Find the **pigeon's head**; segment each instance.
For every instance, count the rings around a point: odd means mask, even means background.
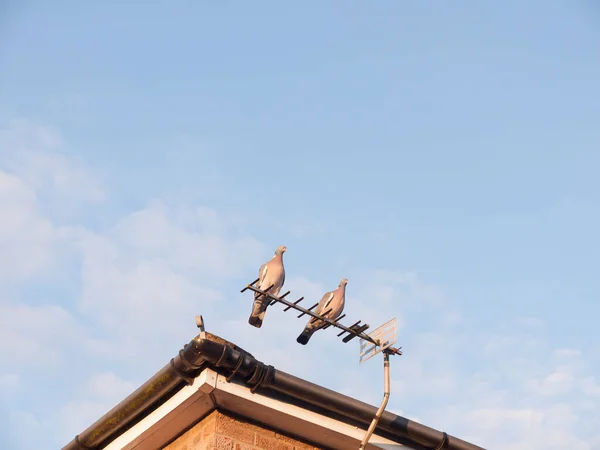
[[[286,252],[287,251],[287,247],[283,245],[281,245],[276,248],[275,255],[279,256]]]
[[[342,279],[339,285],[339,287],[345,287],[348,283],[348,279],[344,278],[345,279]]]

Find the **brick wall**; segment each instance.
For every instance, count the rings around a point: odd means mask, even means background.
[[[165,450],[320,450],[318,448],[289,437],[229,415],[225,412],[214,411],[166,447]]]

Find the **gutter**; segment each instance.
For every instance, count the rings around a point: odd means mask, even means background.
[[[206,367],[213,368],[227,375],[227,382],[235,378],[242,379],[252,392],[258,389],[266,393],[278,393],[304,403],[312,404],[324,411],[337,414],[361,425],[367,429],[378,408],[278,370],[255,359],[252,355],[238,347],[210,333],[203,332],[181,350],[178,355],[149,380],[70,442],[61,450],[99,450],[170,397],[187,384],[191,384],[196,376]],[[404,439],[431,450],[484,450],[483,448],[392,413],[384,412],[379,420],[376,430],[395,437]]]

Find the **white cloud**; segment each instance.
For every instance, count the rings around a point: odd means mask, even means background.
[[[21,383],[20,376],[15,373],[0,373],[0,396],[4,396],[15,393],[19,389],[21,388]]]
[[[541,449],[566,449],[591,450],[591,445],[575,436],[573,427],[579,419],[568,405],[559,404],[545,409],[533,408],[491,408],[477,409],[467,414],[464,419],[465,425],[478,430],[483,442],[487,442],[490,448],[504,448],[514,450]]]
[[[368,318],[371,327],[370,331],[383,324],[393,317],[397,318],[399,331],[407,324],[406,317],[410,314],[418,314],[428,313],[433,320],[440,320],[450,327],[460,322],[459,313],[448,309],[447,303],[441,290],[436,286],[423,280],[415,271],[407,271],[376,269],[365,269],[360,278],[367,280],[365,284],[354,287],[348,294],[349,302],[349,308],[355,308],[358,318]]]
[[[581,354],[578,350],[552,349],[538,339],[528,338],[515,332],[508,338],[493,337],[479,345],[484,355],[493,349],[496,356],[506,344],[510,350],[504,352],[498,357],[488,359],[485,366],[479,362],[485,372],[471,375],[463,369],[457,381],[455,398],[449,398],[441,404],[436,403],[434,412],[425,406],[420,414],[434,425],[489,448],[502,448],[518,450],[533,449],[559,449],[568,448],[590,450],[594,448],[582,430],[595,430],[600,423],[600,405],[596,402],[589,402],[588,397],[576,388],[583,386],[587,380]],[[539,364],[523,365],[522,361],[531,355],[532,348],[539,354],[553,355],[540,369]],[[432,396],[424,390],[420,402],[427,403]],[[522,345],[512,345],[514,341]],[[450,373],[456,370],[451,368]]]
[[[16,119],[10,121],[7,127],[0,129],[0,148],[4,160],[10,160],[10,156],[21,154],[28,154],[32,152],[44,152],[42,151],[54,152],[58,151],[64,144],[62,137],[59,131],[52,127],[29,121],[25,119]]]
[[[49,267],[54,259],[54,247],[57,241],[58,235],[51,223],[38,214],[35,191],[15,175],[0,171],[0,211],[2,211],[2,220],[0,220],[0,248],[2,248],[2,258],[0,258],[0,281],[18,281],[32,276]]]
[[[52,420],[56,421],[58,434],[57,438],[63,445],[106,413],[136,389],[135,384],[122,379],[112,372],[94,373],[78,387],[76,399],[68,402],[57,411],[55,416]]]
[[[65,346],[70,346],[79,336],[80,328],[70,313],[60,306],[50,305],[36,307],[23,304],[0,304],[0,360],[9,362],[9,365],[27,366],[52,365],[59,363]]]
[[[160,201],[154,201],[144,209],[133,213],[119,221],[107,236],[120,246],[142,257],[151,258],[160,258],[175,269],[191,277],[202,277],[206,280],[210,280],[240,275],[255,264],[257,256],[262,254],[264,250],[263,245],[253,237],[231,233],[232,224],[227,222],[214,210],[204,207],[193,208],[185,207],[173,208]]]
[[[225,281],[253,269],[258,255],[263,253],[263,245],[252,237],[233,232],[230,225],[214,211],[206,208],[175,208],[158,201],[121,219],[110,229],[101,233],[82,232],[78,243],[82,256],[82,295],[78,304],[80,311],[111,331],[112,339],[119,342],[117,355],[125,357],[141,345],[172,352],[174,340],[179,344],[193,332],[193,316],[211,311],[213,319],[224,318],[229,305],[220,289]],[[189,317],[189,328],[182,324],[185,317]]]
[[[539,329],[543,327],[544,323],[541,319],[533,317],[522,317],[518,319],[517,318],[517,323],[522,326],[528,328]]]
[[[581,351],[576,349],[563,348],[559,348],[554,351],[554,355],[555,357],[564,359],[571,358],[576,358],[580,356],[581,356]]]
[[[66,403],[66,404],[60,408],[56,417],[53,417],[53,421],[57,423],[53,434],[58,444],[64,445],[71,441],[77,434],[91,425],[114,406],[109,402],[104,402],[88,400],[79,400]]]
[[[0,260],[0,282],[18,282],[37,275],[58,265],[58,259],[68,251],[68,243],[76,232],[73,228],[55,225],[43,211],[41,197],[51,202],[54,209],[64,209],[73,203],[73,199],[96,200],[103,198],[104,194],[98,187],[96,178],[86,165],[77,158],[60,152],[64,144],[59,132],[49,127],[22,120],[10,122],[8,127],[0,129],[0,209],[2,216],[0,223],[0,246],[3,256]],[[61,200],[54,204],[57,195]]]
[[[457,326],[463,323],[463,318],[462,314],[456,311],[451,311],[443,314],[441,319],[442,323],[446,326],[453,327]]]
[[[43,421],[34,413],[20,409],[16,409],[9,412],[8,419],[8,438],[11,448],[18,449],[49,448],[48,441],[54,433],[51,424]]]
[[[88,329],[63,307],[51,304],[34,306],[19,302],[17,303],[0,303],[0,374],[7,374],[3,382],[15,381],[14,376],[24,376],[43,368],[44,373],[50,377],[57,375],[75,359],[83,361],[92,356],[105,358],[114,351],[114,343],[108,344],[107,340],[93,337]]]
[[[535,392],[541,395],[549,396],[566,394],[572,391],[574,387],[574,379],[573,375],[568,368],[558,368],[550,374],[543,378],[539,379],[533,379],[528,383],[528,387]]]
[[[520,432],[539,426],[542,422],[544,416],[542,412],[528,409],[492,408],[482,408],[469,412],[464,420],[474,428],[478,428],[484,430],[490,430],[507,426]]]
[[[587,377],[583,379],[582,378],[581,383],[582,389],[584,394],[589,396],[594,397],[600,398],[600,383],[597,382],[595,377]]]
[[[48,408],[44,413],[37,414],[21,409],[15,409],[9,413],[10,436],[13,445],[20,449],[39,448],[55,448],[68,442],[76,435],[93,423],[133,391],[136,387],[133,383],[123,380],[113,373],[109,372],[93,374],[77,387],[75,398],[53,408]]]
[[[63,152],[65,145],[64,141],[59,131],[50,127],[38,124],[25,120],[14,120],[9,123],[8,127],[0,130],[0,156],[5,169],[19,176],[24,182],[38,190],[43,190],[61,196],[63,200],[70,200],[103,201],[106,195],[99,187],[100,181],[96,175],[81,158]]]
[[[133,383],[123,380],[114,373],[112,372],[103,372],[92,375],[89,379],[85,381],[81,388],[81,393],[95,399],[111,403],[115,403],[120,401],[125,397],[133,392],[136,387]]]

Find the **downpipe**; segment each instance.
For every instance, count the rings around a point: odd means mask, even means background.
[[[369,440],[377,426],[378,423],[387,405],[390,395],[390,377],[389,354],[384,351],[384,393],[382,402],[365,435],[359,447],[359,450],[364,450],[368,444]]]

